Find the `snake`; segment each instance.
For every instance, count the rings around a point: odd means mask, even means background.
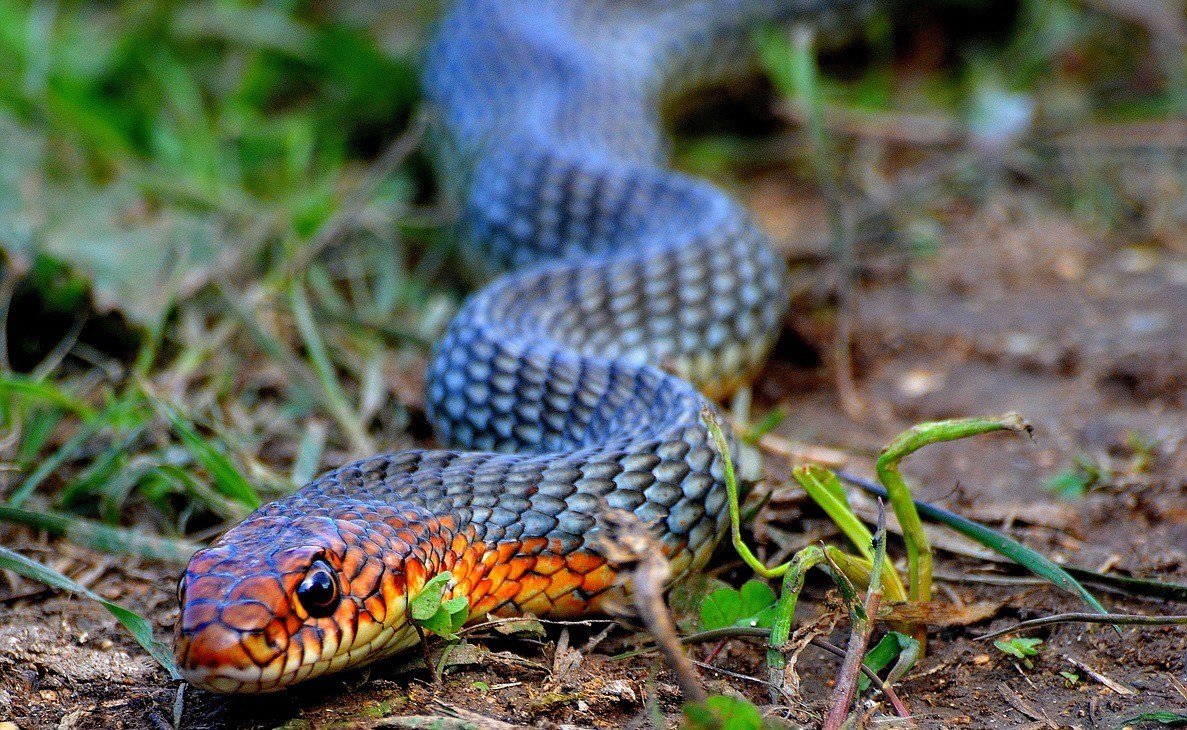
[[[267,692],[392,655],[419,642],[419,627],[410,616],[411,603],[439,573],[443,601],[465,596],[469,618],[527,615],[565,619],[605,611],[624,590],[622,570],[608,561],[598,539],[608,510],[626,510],[655,529],[675,581],[703,567],[730,524],[722,453],[715,446],[702,411],[753,378],[772,347],[789,298],[787,269],[745,207],[715,184],[671,168],[663,105],[707,81],[730,78],[752,66],[752,30],[759,23],[813,19],[824,8],[819,0],[461,0],[446,11],[424,53],[422,87],[433,118],[431,141],[445,193],[457,199],[456,239],[468,270],[488,282],[467,298],[433,349],[427,368],[426,413],[444,450],[412,450],[369,457],[328,472],[297,491],[262,507],[192,557],[179,583],[174,653],[183,680],[219,694]]]

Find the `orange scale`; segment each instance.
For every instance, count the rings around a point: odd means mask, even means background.
[[[393,512],[385,516],[384,523],[391,528],[397,531],[407,529],[408,521],[398,514]]]
[[[463,536],[459,534],[455,534],[452,539],[452,542],[450,546],[451,550],[458,553],[465,551],[470,544],[468,540]]]
[[[194,597],[208,597],[222,600],[229,592],[235,583],[235,578],[226,574],[200,575],[200,576],[190,581],[187,587],[187,594]]]
[[[471,616],[478,617],[482,617],[496,610],[504,601],[500,599],[495,595],[488,595],[472,603],[471,612]]]
[[[203,602],[199,603],[187,601],[181,621],[181,625],[185,627],[193,627],[208,624],[218,619],[220,608],[218,604],[210,602]]]
[[[357,538],[365,535],[367,531],[367,527],[356,518],[352,520],[339,518],[334,521],[339,533],[344,535],[348,534]]]
[[[552,609],[550,615],[556,618],[571,618],[583,615],[588,612],[590,606],[589,602],[580,598],[575,594],[570,592],[552,599]]]
[[[522,587],[518,581],[508,581],[497,587],[492,595],[497,599],[497,604],[501,605],[506,602],[516,599],[520,594]]]
[[[215,549],[196,553],[192,559],[189,566],[189,572],[193,574],[204,574],[209,572],[216,566],[227,559],[227,554]]]
[[[419,535],[411,529],[404,527],[396,531],[396,536],[401,540],[410,546],[416,545],[419,540]]]
[[[496,585],[500,585],[507,579],[512,567],[509,563],[499,563],[491,567],[487,570],[485,575],[489,581]]]
[[[373,560],[368,560],[359,573],[350,583],[350,593],[355,596],[369,596],[378,590],[380,581],[385,573],[383,563]]]
[[[218,625],[212,625],[202,633],[194,636],[190,641],[185,659],[186,667],[211,667],[228,666],[238,668],[246,668],[254,664],[249,655],[247,655],[238,641],[238,636]]]
[[[365,539],[360,543],[363,550],[369,557],[373,558],[377,557],[382,553],[384,548],[373,539]]]
[[[285,629],[289,636],[295,636],[302,627],[303,625],[303,620],[294,612],[285,617]]]
[[[404,573],[406,584],[406,590],[410,592],[418,592],[422,589],[427,577],[427,572],[424,566],[419,560],[413,559],[407,559],[404,564]]]
[[[562,570],[565,566],[565,560],[561,557],[554,554],[542,554],[536,557],[536,563],[533,569],[534,572],[545,576],[550,576]]]
[[[362,571],[368,562],[368,556],[364,551],[357,547],[352,545],[347,550],[340,569],[341,573],[346,579],[351,580]]]
[[[478,572],[485,575],[487,568],[479,563],[479,551],[471,548],[456,552],[456,559],[462,570],[469,572]]]
[[[526,613],[529,612],[538,616],[550,614],[553,605],[551,599],[545,594],[541,592],[526,600],[517,599],[520,610]]]
[[[548,587],[550,583],[549,578],[535,574],[528,574],[518,581],[519,591],[515,596],[515,600],[522,605],[522,602],[543,593]]]
[[[549,542],[547,538],[541,537],[536,537],[523,540],[519,550],[526,554],[536,555],[547,548]]]
[[[264,628],[273,618],[273,613],[266,605],[253,601],[224,604],[220,617],[221,621],[227,626],[237,631],[244,632],[256,631]]]
[[[473,581],[467,577],[459,578],[455,575],[456,582],[449,597],[464,596],[469,600],[470,595],[473,588]]]
[[[585,593],[590,594],[599,593],[611,587],[615,584],[618,575],[617,571],[608,565],[604,565],[600,568],[590,572],[584,576],[580,587]]]
[[[491,591],[494,586],[490,580],[486,579],[482,579],[475,582],[470,588],[468,594],[469,599],[472,606],[485,598]]]
[[[497,554],[499,562],[509,562],[519,555],[521,544],[517,541],[507,542],[498,544],[495,550]]]
[[[285,602],[285,591],[280,581],[275,575],[262,573],[248,576],[240,581],[227,593],[218,598],[230,601],[250,600],[278,607]]]
[[[481,552],[480,562],[489,569],[493,566],[500,563],[498,552],[497,550],[490,549]],[[483,549],[480,545],[478,550],[482,551]]]
[[[385,577],[381,584],[380,590],[376,597],[381,597],[386,607],[395,607],[401,599],[405,597],[404,585],[402,579],[397,580],[389,577]]]
[[[537,559],[533,556],[518,556],[512,560],[501,563],[509,566],[507,579],[512,580],[518,580],[534,568]]]
[[[289,640],[290,634],[286,628],[283,621],[275,618],[265,626],[262,633],[264,637],[271,645],[279,647],[284,646]]]
[[[574,573],[568,571],[562,570],[551,576],[551,580],[549,586],[545,589],[545,593],[549,598],[554,600],[563,595],[570,593],[581,586],[584,576]]]
[[[578,551],[565,556],[565,562],[568,569],[583,575],[587,574],[602,567],[606,564],[606,560],[601,556],[588,552]]]
[[[277,655],[278,651],[269,645],[264,635],[256,633],[250,633],[241,637],[239,643],[246,655],[258,666],[264,666],[271,662]]]

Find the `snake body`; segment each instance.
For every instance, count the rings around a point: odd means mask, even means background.
[[[462,0],[447,14],[426,54],[424,90],[439,119],[444,178],[461,200],[460,245],[487,274],[502,274],[466,301],[435,350],[429,369],[427,411],[442,442],[458,450],[411,451],[371,457],[329,472],[294,494],[262,508],[193,557],[180,583],[175,653],[187,681],[217,692],[263,692],[386,656],[417,642],[408,603],[435,573],[451,571],[445,597],[467,596],[473,618],[524,613],[566,618],[600,610],[615,590],[616,572],[597,549],[598,514],[617,507],[657,525],[676,577],[703,566],[729,523],[722,463],[701,419],[707,396],[724,394],[753,374],[769,349],[785,306],[785,268],[743,208],[709,183],[669,170],[658,111],[661,96],[736,68],[747,56],[747,30],[763,19],[794,18],[819,10],[818,3],[765,0],[622,1],[604,0]]]

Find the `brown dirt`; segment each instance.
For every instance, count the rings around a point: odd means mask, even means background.
[[[988,437],[926,449],[906,463],[921,497],[992,524],[1068,563],[1187,582],[1187,291],[1187,252],[1182,236],[1137,242],[1099,233],[1016,192],[999,192],[980,204],[944,212],[944,245],[931,258],[874,257],[864,261],[854,352],[866,414],[860,422],[842,415],[827,368],[791,364],[812,359],[799,344],[783,348],[756,387],[757,403],[784,405],[791,413],[778,432],[785,438],[830,447],[849,456],[849,470],[869,473],[872,452],[916,420],[1018,410],[1033,422],[1037,438]],[[177,705],[178,690],[99,606],[14,579],[0,582],[0,718],[23,728],[169,728],[180,705],[183,728],[380,727],[399,715],[438,714],[451,707],[525,726],[646,727],[654,712],[674,723],[680,702],[670,677],[651,656],[612,662],[609,655],[634,646],[632,634],[620,630],[593,651],[556,654],[557,628],[543,640],[507,638],[476,642],[477,651],[433,688],[424,671],[392,662],[263,698],[225,698],[189,691]],[[946,573],[975,577],[940,582],[940,599],[960,605],[988,602],[990,617],[970,627],[940,627],[930,633],[930,652],[897,687],[922,727],[1110,728],[1141,711],[1187,709],[1187,632],[1182,627],[1113,631],[1102,626],[1062,625],[1039,632],[1046,645],[1029,670],[973,637],[1027,617],[1080,608],[1075,600],[1043,585],[995,586],[975,581],[980,562],[941,552],[937,566]],[[148,615],[166,635],[176,615],[172,589],[177,567],[118,560],[5,527],[2,542],[85,580],[95,591]],[[797,703],[771,713],[810,726],[822,716],[837,661],[809,649],[798,660],[801,682]],[[789,319],[790,342],[829,342],[832,324],[825,300],[809,285]],[[1083,455],[1109,473],[1082,499],[1062,502],[1041,485]],[[779,206],[757,205],[773,230],[819,231],[820,202],[788,195]],[[785,494],[771,504],[762,521],[815,537],[827,533],[821,517],[794,495]],[[712,661],[724,670],[763,677],[761,650],[732,641]],[[769,704],[762,685],[704,671],[711,691],[741,692],[760,705]],[[1185,607],[1154,601],[1104,596],[1116,611],[1183,613]],[[824,611],[829,586],[812,581],[801,605],[806,620]],[[596,629],[573,628],[572,646],[580,647]],[[777,551],[777,533],[766,530],[763,550]],[[735,582],[746,576],[727,564],[722,576]],[[884,704],[865,704],[871,716],[888,711]],[[845,643],[843,621],[830,639]],[[697,647],[693,656],[704,660],[712,647]]]

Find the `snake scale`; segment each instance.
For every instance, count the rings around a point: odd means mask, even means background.
[[[442,176],[462,204],[458,239],[477,269],[498,277],[467,300],[436,347],[428,371],[427,411],[441,441],[457,450],[410,451],[367,458],[329,472],[295,493],[261,508],[193,558],[180,582],[175,654],[184,679],[216,692],[264,692],[384,657],[417,643],[407,603],[436,572],[452,571],[447,596],[467,595],[473,618],[521,613],[567,618],[600,610],[616,589],[616,571],[597,550],[598,515],[609,508],[624,509],[657,526],[676,577],[703,566],[729,524],[722,464],[700,415],[708,397],[724,395],[754,374],[771,346],[786,304],[786,269],[744,209],[712,184],[668,169],[659,104],[674,92],[748,67],[749,29],[764,21],[798,19],[822,12],[820,0],[461,0],[449,10],[425,53],[424,92],[436,115]]]

